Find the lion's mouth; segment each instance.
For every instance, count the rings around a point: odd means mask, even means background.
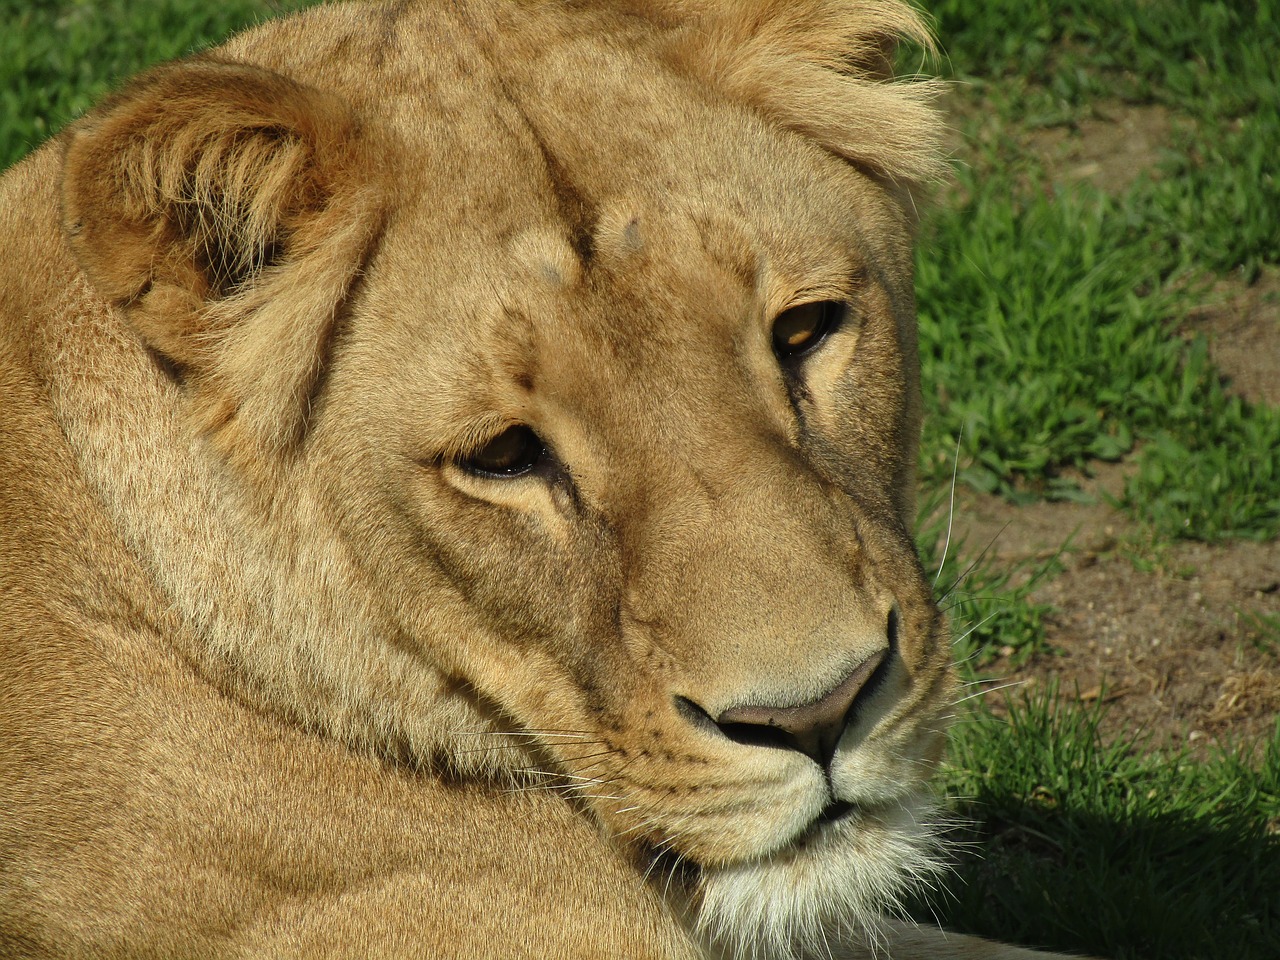
[[[858,806],[852,802],[832,799],[815,820],[809,829],[816,829],[823,825],[837,822],[854,816],[859,810]]]
[[[867,815],[867,809],[851,801],[832,799],[824,808],[788,845],[791,849],[801,850],[835,832],[841,832]]]

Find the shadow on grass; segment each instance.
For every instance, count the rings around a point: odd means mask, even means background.
[[[992,938],[1117,960],[1275,960],[1280,957],[1280,723],[1269,744],[1225,747],[1206,759],[1145,753],[1136,739],[1107,743],[1098,735],[1098,710],[1079,707],[1052,692],[1013,704],[1010,724],[981,713],[957,735],[950,789],[955,812],[969,824],[953,833],[962,850],[946,892],[912,910],[921,921],[937,917],[945,927]]]

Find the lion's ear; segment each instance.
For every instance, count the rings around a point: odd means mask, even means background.
[[[764,114],[771,120],[811,138],[829,150],[885,178],[908,184],[938,176],[945,168],[939,148],[942,129],[940,114],[930,105],[940,90],[938,83],[892,81],[892,59],[899,40],[911,40],[930,52],[934,48],[931,34],[918,12],[901,0],[735,0],[731,3],[702,0],[621,0],[674,27],[668,46],[669,54],[679,68]]]
[[[138,337],[181,370],[199,418],[228,451],[250,456],[282,449],[298,438],[336,314],[380,224],[381,199],[360,133],[344,103],[267,70],[204,59],[158,68],[79,122],[69,135],[64,168],[64,219],[72,248],[95,290],[122,310]]]

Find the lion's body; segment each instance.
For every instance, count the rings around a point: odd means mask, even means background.
[[[844,934],[847,951],[912,873],[931,869],[927,778],[938,757],[951,687],[945,634],[907,536],[918,416],[906,193],[886,184],[925,173],[933,161],[926,108],[878,82],[887,38],[915,24],[895,3],[742,4],[687,12],[678,4],[491,3],[331,7],[255,30],[212,55],[153,72],[6,175],[0,200],[0,955],[20,957],[684,957],[798,949]],[[849,305],[811,355],[769,349],[770,319],[813,300]],[[904,956],[1015,956],[1015,951],[886,926]],[[518,469],[484,469],[477,453],[526,423],[545,443]],[[856,690],[836,721],[811,720],[842,689]],[[781,739],[774,728],[800,717],[805,730]]]

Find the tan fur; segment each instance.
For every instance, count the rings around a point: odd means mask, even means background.
[[[909,540],[918,413],[907,189],[938,166],[928,88],[891,83],[886,66],[895,36],[925,37],[916,16],[895,1],[473,0],[323,7],[242,35],[218,51],[147,73],[0,181],[0,836],[0,955],[8,957],[657,957],[864,955],[873,940],[901,957],[1017,957],[1017,952],[875,919],[936,862],[928,778],[940,755],[952,689],[946,634]],[[735,741],[680,707],[681,697],[713,716],[740,705],[791,706],[817,700],[865,657],[889,655],[826,774],[801,752]],[[848,301],[851,315],[788,381],[769,346],[775,316],[818,299]],[[492,437],[517,423],[532,426],[555,454],[526,476],[480,477],[463,463]],[[833,794],[856,807],[840,824],[809,828]]]

